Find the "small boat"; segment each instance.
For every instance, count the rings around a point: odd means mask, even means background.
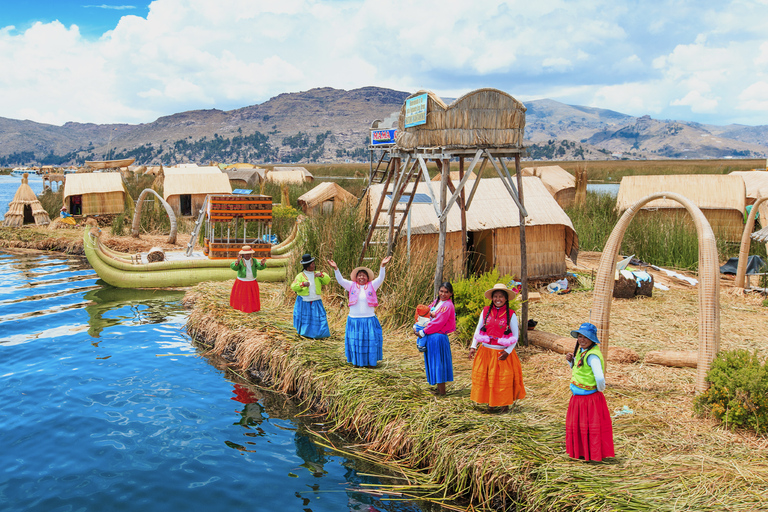
[[[100,229],[88,226],[84,232],[84,250],[89,263],[103,281],[113,286],[121,288],[170,288],[191,286],[206,281],[222,281],[234,279],[237,274],[229,268],[234,259],[210,259],[201,252],[194,251],[188,256],[185,250],[164,252],[164,261],[149,262],[147,253],[134,254],[122,253],[106,247],[100,240]],[[286,280],[286,266],[289,262],[298,229],[296,225],[291,235],[282,243],[271,247],[270,256],[267,260],[267,269],[259,271],[257,277],[259,282],[277,282]]]
[[[96,161],[85,161],[85,166],[95,169],[107,169],[116,168],[127,167],[134,163],[135,158],[129,158],[127,159],[114,160]]]

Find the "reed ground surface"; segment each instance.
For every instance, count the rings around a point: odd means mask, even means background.
[[[284,297],[283,286],[262,286],[262,311],[248,316],[228,307],[229,283],[211,283],[192,288],[185,299],[192,309],[187,329],[217,353],[228,355],[234,367],[260,377],[278,389],[305,400],[305,405],[327,414],[338,430],[359,438],[356,448],[404,473],[402,492],[431,492],[435,495],[471,498],[473,509],[567,510],[768,510],[768,438],[746,431],[732,431],[710,419],[693,416],[695,369],[643,365],[642,356],[650,350],[697,350],[698,340],[698,300],[696,288],[681,285],[664,292],[655,290],[652,298],[613,301],[610,343],[635,350],[642,358],[634,364],[609,363],[606,396],[611,412],[626,406],[635,412],[614,417],[615,458],[602,463],[586,463],[568,458],[564,445],[564,419],[568,402],[570,371],[562,355],[531,346],[519,348],[527,395],[506,414],[492,414],[469,399],[471,364],[467,357],[467,340],[451,339],[455,377],[445,397],[434,396],[424,377],[423,360],[407,327],[385,329],[384,360],[374,369],[356,369],[345,362],[343,336],[346,311],[338,286],[325,299],[332,331],[330,340],[311,340],[298,337],[291,326],[292,297]],[[763,357],[768,356],[768,312],[757,295],[744,295],[723,287],[721,294],[721,349],[754,349]],[[565,295],[542,294],[542,299],[530,306],[529,317],[539,321],[538,329],[565,336],[587,318],[592,304],[592,292],[575,292]],[[379,315],[386,315],[387,303],[379,308]],[[422,474],[407,473],[421,467]]]

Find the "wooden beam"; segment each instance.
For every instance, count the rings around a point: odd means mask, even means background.
[[[440,210],[436,200],[435,195],[433,191],[431,186],[431,182],[428,171],[426,167],[426,164],[422,156],[418,156],[418,160],[424,181],[427,188],[428,193],[430,197],[437,217],[440,218]]]
[[[481,177],[487,163],[487,158],[483,158],[479,171],[476,175],[476,179],[472,189],[466,203],[466,209],[469,209],[475,193],[478,188]],[[477,151],[482,154],[482,149]],[[471,172],[471,166],[470,169],[468,172]]]
[[[493,157],[486,148],[484,151],[494,167],[513,200],[524,217],[528,216],[527,212],[518,197],[518,193],[505,166],[502,162],[506,176],[504,174],[493,158]],[[516,155],[516,160],[520,156]]]
[[[443,269],[445,258],[445,249],[447,226],[447,215],[440,220],[439,227],[439,241],[434,288],[434,298],[437,298],[439,289],[443,279]],[[441,210],[445,208],[447,201],[447,182],[449,178],[449,168],[450,160],[445,160],[441,170],[440,201],[440,206]]]
[[[527,251],[524,209],[521,205],[519,212],[521,255],[521,286],[522,312],[520,335],[520,341],[524,347],[528,345],[527,335],[528,313],[528,285],[527,262]],[[515,163],[517,179],[517,188],[520,205],[524,204],[523,185],[520,164],[520,156],[515,154]]]
[[[453,204],[459,196],[463,190],[465,185],[472,173],[473,168],[479,158],[479,152],[475,157],[470,167],[470,171],[464,176],[462,178],[453,193],[451,197],[446,206],[438,217],[438,220],[442,220],[442,217],[446,216],[449,210]]]
[[[460,208],[462,233],[461,254],[461,259],[462,277],[466,277],[466,256],[467,234],[465,192],[464,187],[462,187],[458,203]],[[463,181],[464,175],[464,157],[462,156],[459,160],[459,175],[460,181]],[[471,176],[471,172],[467,174]]]

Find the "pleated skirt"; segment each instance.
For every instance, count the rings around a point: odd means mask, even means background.
[[[600,461],[604,458],[615,456],[613,438],[612,423],[610,414],[604,394],[600,391],[587,395],[572,395],[566,415],[566,451],[571,458],[582,458],[588,461]]]
[[[380,323],[376,316],[360,318],[347,317],[345,333],[345,354],[348,362],[357,366],[376,366],[377,362],[383,359],[383,335]]]
[[[294,308],[293,317],[293,324],[298,334],[304,337],[316,339],[330,337],[330,332],[327,320],[327,313],[321,300],[305,302],[301,296],[297,296]]]
[[[518,355],[515,350],[503,361],[498,360],[501,351],[488,348],[481,345],[478,349],[474,358],[472,373],[472,383],[470,399],[478,403],[487,403],[492,407],[504,406],[513,404],[516,400],[525,398],[526,394],[523,382],[522,369]]]
[[[230,297],[230,307],[246,313],[258,312],[260,309],[260,301],[259,286],[257,280],[249,281],[244,281],[239,279],[235,279]]]
[[[453,380],[452,355],[448,336],[440,333],[432,333],[419,340],[424,342],[426,349],[424,354],[425,368],[427,380],[430,385],[454,381]]]

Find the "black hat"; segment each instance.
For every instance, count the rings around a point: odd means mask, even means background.
[[[307,253],[302,256],[301,261],[302,266],[306,267],[308,265],[315,261],[315,258],[311,256],[312,255]]]

